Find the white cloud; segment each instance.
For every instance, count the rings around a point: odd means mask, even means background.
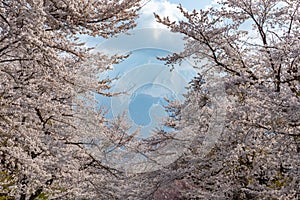
[[[181,52],[184,47],[184,42],[182,39],[182,35],[175,33],[169,32],[168,30],[159,28],[138,28],[130,31],[130,35],[123,34],[117,37],[106,40],[97,47],[94,51],[99,51],[107,53],[111,55],[117,54],[121,54],[134,51],[138,49],[153,48],[160,50],[164,50],[172,53],[175,52]]]
[[[206,5],[205,8],[206,9],[208,9],[214,7],[218,7],[219,6],[219,2],[223,1],[221,0],[222,1],[218,0],[213,0],[209,3],[211,4]]]
[[[184,18],[183,16],[177,7],[178,5],[165,0],[164,1],[152,0],[145,4],[145,5],[141,10],[141,14],[139,19],[138,20],[138,28],[166,28],[164,25],[157,23],[153,13],[155,13],[163,17],[164,17],[168,16],[172,22],[173,21],[183,20]]]

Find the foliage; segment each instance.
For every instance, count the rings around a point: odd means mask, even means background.
[[[299,199],[300,173],[299,164],[300,88],[299,56],[300,36],[300,2],[296,0],[222,0],[217,8],[188,12],[179,6],[186,20],[174,22],[156,15],[157,20],[173,31],[186,35],[185,51],[162,58],[168,64],[178,63],[189,56],[202,71],[192,80],[184,103],[172,102],[166,108],[171,115],[165,124],[175,131],[160,130],[154,137],[139,141],[134,140],[134,134],[128,135],[129,126],[121,115],[116,121],[105,120],[103,110],[95,108],[93,94],[114,95],[105,92],[112,80],[99,80],[99,73],[110,69],[111,64],[117,63],[126,57],[114,56],[110,57],[100,54],[93,54],[78,41],[78,34],[86,34],[92,36],[110,37],[134,27],[140,0],[89,0],[5,0],[0,3],[0,145],[0,199],[188,199]],[[109,166],[109,162],[121,163],[135,153],[142,155],[162,149],[168,144],[177,144],[181,142],[189,147],[175,163],[150,172],[126,174]],[[176,135],[189,133],[195,136],[181,141],[176,141]],[[128,148],[133,154],[119,155],[111,150]]]
[[[157,21],[167,26],[171,31],[181,33],[186,36],[185,51],[162,58],[168,64],[179,62],[188,57],[194,59],[195,64],[203,68],[202,73],[193,80],[185,102],[181,105],[175,102],[167,108],[172,114],[166,125],[182,131],[186,129],[195,131],[197,135],[191,143],[189,151],[165,172],[165,178],[160,178],[162,184],[158,188],[152,187],[157,199],[168,199],[169,192],[179,181],[186,186],[177,187],[181,194],[181,199],[299,199],[300,175],[299,139],[300,135],[300,76],[299,57],[300,4],[299,0],[222,0],[218,7],[189,12],[180,6],[178,7],[185,17],[184,21],[174,22],[170,21],[168,17],[161,17],[156,14]],[[226,95],[219,99],[222,108],[226,108],[226,118],[224,122],[224,128],[220,130],[220,137],[214,146],[208,150],[202,149],[206,138],[211,134],[218,134],[209,131],[215,126],[213,115],[213,101],[216,89],[211,89],[209,85],[221,81],[220,88],[224,88]]]
[[[112,80],[99,80],[98,75],[105,70],[109,70],[111,65],[124,59],[116,56],[110,57],[100,54],[94,54],[78,41],[78,34],[86,34],[91,36],[110,37],[134,27],[140,0],[98,0],[2,0],[0,4],[0,137],[0,171],[1,175],[0,194],[7,199],[9,195],[19,199],[57,199],[87,198],[92,199],[113,196],[117,188],[113,182],[118,172],[104,164],[98,155],[104,151],[101,145],[96,142],[94,138],[110,140],[115,135],[119,134],[117,129],[113,129],[107,126],[102,111],[94,108],[95,101],[92,92],[110,96],[111,94],[105,92]]]

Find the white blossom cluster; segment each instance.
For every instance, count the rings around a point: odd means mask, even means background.
[[[137,13],[140,8],[139,0],[2,0],[0,4],[0,146],[0,199],[75,199],[86,198],[91,199],[114,196],[113,180],[117,173],[114,169],[107,167],[98,156],[104,150],[97,140],[104,138],[108,140],[116,139],[121,131],[108,126],[101,111],[94,107],[95,101],[91,92],[111,96],[104,91],[109,88],[110,80],[99,80],[99,74],[109,69],[112,64],[119,62],[122,58],[116,56],[110,57],[100,54],[93,54],[78,41],[78,34],[86,34],[91,36],[110,37],[134,27]]]
[[[300,56],[299,51],[300,39],[300,2],[296,0],[222,0],[218,7],[204,10],[188,12],[179,6],[186,19],[179,22],[171,22],[168,18],[156,17],[159,22],[166,25],[171,31],[183,33],[186,37],[186,46],[184,52],[171,55],[163,59],[169,64],[180,62],[187,57],[192,57],[198,62],[202,60],[208,61],[201,67],[208,69],[207,73],[199,74],[191,83],[190,91],[186,96],[186,102],[181,105],[175,102],[168,107],[172,117],[165,124],[180,131],[188,128],[198,134],[190,146],[190,150],[175,164],[165,171],[166,177],[160,179],[161,186],[152,190],[157,199],[299,199],[300,195],[300,98]],[[227,97],[223,99],[223,105],[226,109],[226,117],[225,124],[216,143],[203,158],[202,147],[208,134],[215,134],[208,131],[214,124],[210,120],[213,115],[212,110],[212,103],[213,95],[208,88],[209,82],[214,82],[222,77]],[[186,107],[190,107],[190,112],[186,112]],[[215,73],[215,77],[208,72]]]
[[[188,57],[195,61],[195,67],[202,67],[201,72],[190,83],[184,104],[170,101],[166,109],[171,116],[164,122],[168,129],[157,130],[151,138],[135,140],[136,133],[129,135],[130,127],[123,116],[111,121],[104,118],[105,112],[95,107],[94,93],[110,96],[115,95],[105,91],[110,88],[111,79],[100,79],[100,73],[110,69],[112,64],[117,63],[127,56],[115,56],[109,57],[102,54],[92,54],[78,40],[79,33],[93,36],[110,37],[134,27],[141,0],[2,0],[0,6],[0,199],[155,199],[159,200],[194,199],[300,199],[300,193],[300,56],[300,0],[221,0],[218,7],[189,12],[178,6],[185,19],[178,22],[156,15],[157,21],[166,26],[172,31],[182,33],[187,37],[184,51],[160,59],[171,65]],[[175,162],[164,166],[158,165],[174,153],[166,151],[177,146],[186,148]],[[132,163],[121,164],[132,159],[141,169],[132,173],[127,169]]]

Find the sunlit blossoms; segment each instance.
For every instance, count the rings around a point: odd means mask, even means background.
[[[118,134],[118,130],[106,126],[102,111],[94,108],[94,100],[92,92],[108,95],[105,91],[109,86],[110,80],[99,80],[98,75],[102,72],[109,69],[112,64],[118,62],[123,57],[109,57],[99,54],[93,54],[78,41],[78,34],[84,34],[106,38],[125,31],[134,27],[140,0],[111,1],[83,0],[5,0],[0,2],[0,136],[0,196],[6,199],[39,199],[51,198],[64,199],[85,198],[92,199],[112,196],[114,192],[113,178],[117,172],[102,163],[93,147],[98,143],[92,138],[103,138],[110,139],[112,135]]]
[[[189,84],[184,103],[168,101],[166,109],[170,116],[164,121],[166,128],[158,129],[151,138],[136,140],[137,131],[129,135],[130,127],[122,115],[113,120],[105,119],[105,111],[96,107],[95,93],[108,96],[117,95],[105,91],[110,88],[111,79],[100,79],[99,74],[111,69],[111,65],[119,62],[127,56],[107,56],[101,53],[93,54],[79,40],[80,35],[98,36],[107,38],[134,28],[140,6],[140,0],[3,0],[0,4],[0,190],[0,199],[155,199],[159,200],[190,199],[300,199],[300,193],[300,70],[299,64],[300,58],[300,2],[296,0],[221,0],[217,7],[188,12],[182,6],[177,7],[186,18],[182,21],[172,21],[166,16],[155,15],[157,21],[173,31],[184,34],[186,42],[184,50],[160,59],[171,65],[189,57],[201,71]],[[169,146],[186,148],[175,162],[163,166],[158,163],[155,169],[148,169],[158,162],[168,158],[168,152],[164,151]],[[132,163],[126,163],[127,169],[123,169],[121,164],[131,157],[143,162],[140,169],[128,170]],[[161,160],[146,155],[157,155]]]
[[[176,169],[181,176],[172,179],[185,181],[186,187],[177,187],[181,192],[181,198],[196,199],[298,199],[300,194],[299,144],[300,122],[300,80],[299,53],[300,5],[299,1],[259,0],[254,1],[242,0],[223,0],[218,7],[205,10],[186,12],[182,7],[178,7],[187,19],[180,22],[172,22],[167,18],[156,16],[158,21],[169,27],[171,31],[182,33],[187,36],[186,47],[184,51],[164,58],[168,63],[180,62],[184,57],[192,57],[197,61],[204,61],[202,66],[208,70],[192,81],[191,92],[187,94],[187,100],[182,106],[176,105],[173,109],[175,114],[166,124],[181,130],[187,126],[199,132],[199,140],[195,143],[191,144],[190,153],[179,160]],[[202,143],[212,123],[208,123],[209,112],[211,95],[206,88],[207,83],[214,81],[211,77],[211,73],[218,73],[224,82],[227,98],[231,103],[227,104],[224,97],[224,105],[227,110],[225,126],[217,143],[205,157],[201,157],[201,151]],[[183,112],[189,102],[195,109],[189,116]],[[168,197],[169,190],[177,181],[173,181],[163,190]],[[162,191],[159,191],[161,199],[166,199]]]

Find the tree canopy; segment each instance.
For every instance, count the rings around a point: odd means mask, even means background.
[[[162,59],[169,64],[180,62],[185,58],[192,57],[197,65],[206,69],[191,81],[190,91],[186,96],[186,101],[181,105],[175,102],[169,108],[172,114],[166,125],[174,127],[179,130],[183,130],[187,127],[197,133],[195,141],[190,147],[190,153],[183,157],[176,169],[181,174],[180,179],[173,177],[185,183],[185,187],[181,187],[181,197],[189,199],[298,199],[300,182],[299,177],[300,170],[299,166],[300,109],[299,32],[300,24],[299,11],[300,1],[262,0],[223,0],[217,7],[198,11],[188,12],[180,6],[178,7],[185,17],[184,21],[176,22],[171,21],[167,18],[156,15],[157,21],[169,27],[170,31],[182,33],[186,36],[186,46],[183,52],[174,54]],[[212,102],[215,98],[216,89],[210,89],[210,84],[221,80],[226,94],[219,101],[221,108],[226,108],[226,118],[217,143],[203,156],[203,146],[209,134],[217,134],[209,131],[212,126],[219,126],[206,119],[213,117]],[[166,196],[171,195],[168,191],[171,186],[164,189]]]
[[[128,30],[134,27],[137,13],[140,8],[139,0],[112,1],[100,0],[2,0],[0,6],[0,105],[0,196],[6,199],[19,199],[54,198],[63,199],[86,198],[91,199],[109,197],[115,190],[111,188],[116,171],[106,166],[93,149],[97,142],[92,139],[117,137],[118,131],[111,126],[107,126],[102,112],[93,106],[95,102],[92,92],[105,95],[112,95],[105,92],[111,80],[99,80],[99,73],[110,69],[111,65],[124,58],[116,56],[109,57],[102,54],[94,54],[78,40],[78,36],[82,34],[107,38]]]
[[[193,59],[195,67],[201,68],[199,74],[190,82],[184,103],[169,100],[166,110],[170,115],[164,122],[169,129],[158,130],[151,138],[137,140],[129,132],[130,127],[121,115],[114,120],[105,119],[105,111],[95,107],[94,93],[110,96],[115,95],[108,92],[112,79],[99,79],[101,73],[111,69],[111,65],[122,61],[126,56],[109,56],[99,53],[93,53],[79,41],[79,36],[85,34],[90,36],[111,37],[135,27],[135,20],[141,7],[140,0],[5,0],[0,2],[0,181],[0,199],[158,199],[299,199],[300,191],[300,73],[299,69],[300,53],[300,2],[296,0],[221,0],[218,6],[202,10],[186,11],[181,5],[177,6],[186,19],[172,22],[167,16],[155,16],[158,22],[165,25],[171,31],[183,34],[186,42],[184,50],[160,59],[170,66],[187,58]],[[147,154],[163,156],[166,145],[177,145],[187,148],[175,162],[146,171],[142,169],[133,173],[108,165],[107,160],[114,160],[122,165],[124,155],[106,153],[121,147],[144,157],[143,164],[150,166],[157,161]]]

